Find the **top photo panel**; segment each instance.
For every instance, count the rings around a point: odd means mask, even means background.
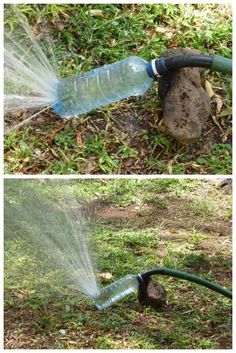
[[[4,112],[5,174],[58,174],[173,174],[230,175],[232,170],[232,7],[227,4],[126,4],[23,4],[19,5],[4,5]]]

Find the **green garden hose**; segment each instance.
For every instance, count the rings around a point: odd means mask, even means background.
[[[104,309],[108,307],[119,300],[123,298],[127,295],[138,290],[141,292],[145,292],[149,281],[152,275],[162,275],[169,276],[189,281],[201,285],[221,294],[228,298],[232,299],[232,293],[226,289],[214,283],[194,275],[184,272],[167,268],[157,268],[150,271],[137,275],[127,275],[123,277],[112,283],[106,287],[102,288],[100,292],[93,299],[95,304],[98,309]]]
[[[232,60],[230,59],[225,58],[221,56],[214,56],[213,62],[211,68],[212,71],[218,71],[223,73],[230,74],[232,73]]]
[[[147,71],[149,76],[157,80],[159,76],[163,76],[167,75],[176,70],[187,67],[200,67],[220,72],[227,74],[232,74],[232,60],[221,56],[202,55],[194,54],[187,55],[180,55],[167,58],[161,58],[153,60],[147,64]]]
[[[147,281],[148,278],[153,275],[162,275],[169,276],[185,280],[201,285],[221,294],[228,298],[232,299],[232,292],[219,285],[199,277],[195,275],[184,272],[177,270],[166,268],[157,268],[138,275],[138,278],[141,284],[142,281]]]

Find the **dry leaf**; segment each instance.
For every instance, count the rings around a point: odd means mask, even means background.
[[[206,80],[205,83],[205,89],[209,97],[212,98],[214,95],[215,94],[212,88],[212,86],[210,82]]]
[[[92,16],[99,17],[104,17],[104,14],[102,10],[98,9],[91,9],[93,10],[89,10],[89,14]]]
[[[168,42],[166,46],[168,49],[175,48],[179,46],[179,37],[175,35],[172,36],[172,37]]]
[[[34,153],[38,156],[40,156],[42,152],[39,148],[35,148],[34,150],[33,148]]]
[[[66,334],[66,330],[64,329],[59,329],[58,331],[61,335],[65,335]]]
[[[79,147],[83,147],[82,137],[81,136],[81,132],[78,132],[76,138],[77,143]]]
[[[231,132],[231,131],[229,128],[224,134],[222,138],[222,142],[226,143],[225,142],[227,141],[228,137]]]
[[[215,124],[218,126],[222,133],[224,133],[224,131],[218,121],[216,116],[212,115],[212,118]]]
[[[16,295],[14,296],[21,300],[25,299],[24,298],[24,295],[20,293],[15,292],[12,294]]]
[[[221,114],[220,112],[219,117],[233,116],[232,115],[232,107],[229,107],[221,111]]]
[[[60,124],[53,129],[51,133],[47,136],[48,144],[51,145],[53,141],[55,135],[63,129],[64,129],[65,125],[64,121],[63,123]]]
[[[151,30],[147,32],[148,36],[152,39],[156,37],[158,34],[162,34],[169,38],[169,39],[171,38],[173,34],[173,30],[172,30],[169,28],[160,27],[156,27]]]
[[[113,278],[113,275],[111,273],[107,272],[106,273],[102,273],[98,274],[99,277],[104,279],[109,280]]]
[[[171,234],[179,234],[179,230],[175,228],[170,228],[169,231]]]
[[[215,93],[214,101],[216,104],[216,113],[215,113],[217,117],[218,117],[221,111],[223,104],[223,102],[220,96],[216,94]]]
[[[84,169],[84,173],[87,174],[91,174],[95,172],[98,167],[95,162],[91,161],[90,160]]]

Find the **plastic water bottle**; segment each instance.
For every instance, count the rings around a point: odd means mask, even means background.
[[[110,285],[102,289],[99,295],[95,298],[94,297],[94,302],[97,308],[99,309],[103,309],[109,306],[115,302],[121,299],[127,295],[133,292],[138,290],[139,284],[139,282],[136,275],[127,275],[116,281]]]
[[[141,58],[132,56],[121,61],[92,70],[83,74],[61,79],[58,84],[57,89],[57,102],[54,106],[54,111],[63,118],[68,119],[78,115],[86,113],[96,108],[110,104],[131,96],[136,96],[144,94],[149,88],[153,82],[153,78],[150,77],[146,69],[147,62]]]

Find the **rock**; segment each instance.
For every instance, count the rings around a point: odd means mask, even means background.
[[[203,124],[210,114],[211,105],[210,98],[202,87],[200,74],[205,69],[199,68],[184,68],[159,79],[158,88],[159,93],[163,106],[163,119],[166,127],[171,136],[183,143],[191,143],[197,140],[201,135]],[[199,51],[187,49],[172,49],[164,52],[159,56],[164,57],[169,57],[186,54],[199,54]]]
[[[223,192],[227,194],[231,194],[232,192],[232,179],[225,179],[219,182],[219,188],[221,188]]]
[[[153,307],[154,309],[158,309],[162,307],[166,304],[167,297],[167,293],[165,289],[161,284],[150,279],[148,279],[143,283],[139,286],[138,297],[139,300],[141,304]]]

